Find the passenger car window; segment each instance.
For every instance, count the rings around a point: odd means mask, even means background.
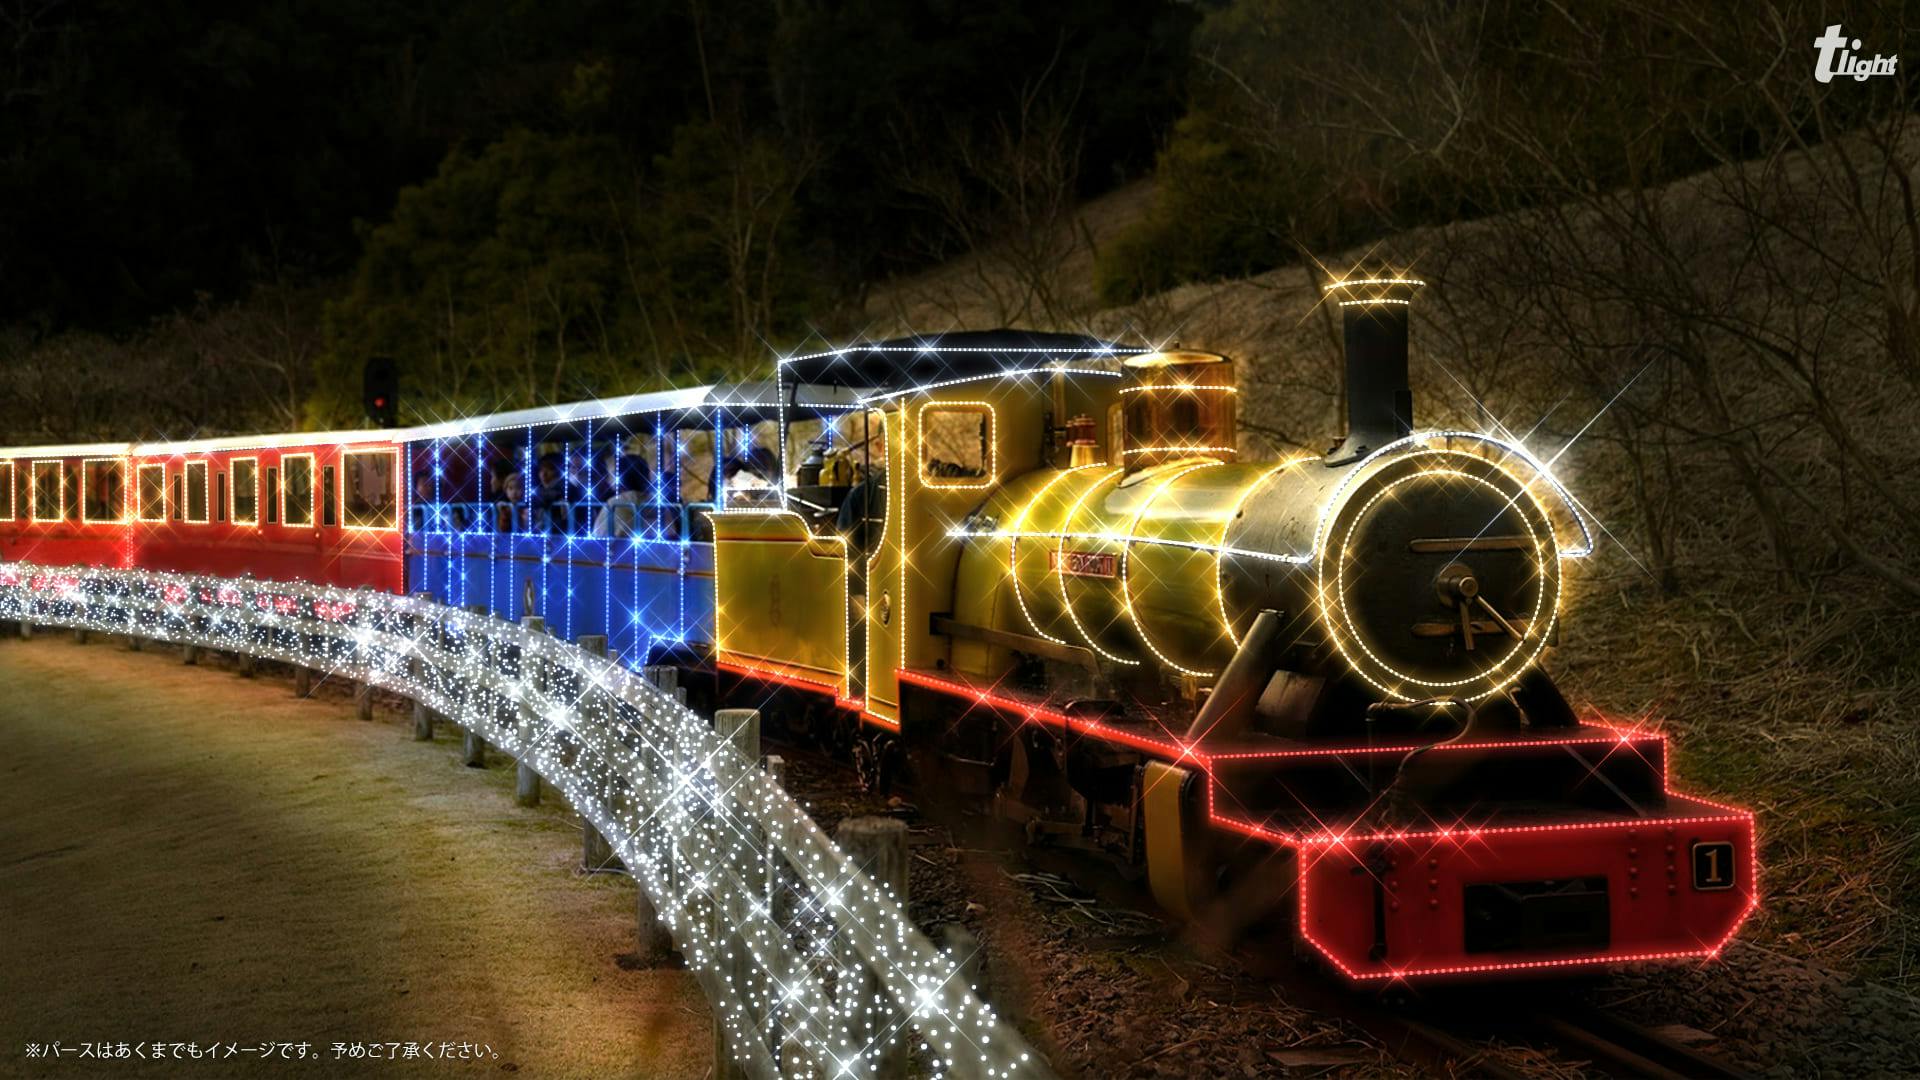
[[[209,464],[204,461],[186,462],[185,469],[186,504],[185,521],[194,524],[206,524],[209,520]]]
[[[166,516],[166,480],[164,463],[141,464],[137,469],[138,485],[136,513],[139,520],[145,522],[162,522]]]
[[[97,459],[84,462],[82,468],[82,519],[88,523],[105,524],[119,523],[125,519],[125,462],[113,459]]]
[[[256,459],[240,458],[231,460],[231,521],[237,525],[256,525],[258,521],[258,464]]]
[[[313,509],[314,458],[310,455],[290,455],[282,458],[282,516],[284,524],[290,527],[313,527]]]
[[[64,512],[68,498],[63,463],[58,461],[34,462],[32,466],[32,517],[35,522],[57,522],[69,515]]]
[[[397,523],[397,455],[391,450],[343,453],[344,524],[350,529],[393,529]]]
[[[0,501],[0,521],[15,521],[15,470],[12,462],[0,462]]]
[[[266,522],[271,523],[277,523],[279,519],[280,498],[279,493],[279,469],[275,467],[269,467],[266,472]]]

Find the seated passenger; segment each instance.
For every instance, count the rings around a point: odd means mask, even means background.
[[[645,459],[638,456],[621,456],[609,473],[613,480],[614,493],[607,497],[594,520],[592,534],[597,537],[627,537],[633,535],[640,519],[640,509],[650,498],[651,475]]]
[[[886,512],[885,471],[876,470],[871,474],[863,476],[848,493],[839,510],[836,521],[836,529],[848,539],[850,549],[867,550],[870,540],[879,540],[876,529],[884,523]]]
[[[489,462],[487,468],[488,478],[487,501],[497,501],[501,498],[505,479],[509,475],[518,475],[506,460],[496,458]]]
[[[529,511],[525,498],[524,482],[520,473],[516,471],[509,471],[501,477],[501,485],[495,504],[495,527],[498,532],[521,532],[527,529],[529,522]]]
[[[723,472],[725,488],[729,498],[745,502],[759,502],[763,497],[753,493],[773,489],[779,470],[778,465],[771,453],[760,447],[754,447],[728,460]]]
[[[548,531],[563,533],[567,531],[565,504],[571,500],[561,455],[551,453],[542,456],[535,465],[535,487],[532,504],[536,520],[540,520]]]
[[[436,505],[434,480],[431,474],[425,471],[415,471],[413,477],[410,516],[415,523],[415,527],[423,531],[435,531],[445,526],[439,509]]]
[[[562,467],[560,455],[551,453],[539,457],[535,467],[533,502],[537,507],[567,500],[567,485]]]

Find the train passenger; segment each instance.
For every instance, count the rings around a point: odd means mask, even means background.
[[[870,540],[878,540],[877,529],[884,524],[886,501],[884,469],[876,468],[863,474],[841,504],[835,524],[838,532],[847,538],[850,548],[857,551],[868,550]]]
[[[561,455],[556,453],[549,453],[539,457],[535,467],[535,487],[532,500],[533,520],[549,532],[562,533],[567,532],[566,509],[570,493]]]
[[[445,511],[439,504],[434,476],[427,469],[416,469],[413,474],[410,516],[418,523],[418,528],[428,531],[435,531],[445,526]]]
[[[535,507],[543,507],[567,500],[567,486],[559,454],[549,453],[541,456],[535,466],[535,483],[533,500]]]
[[[503,459],[496,458],[487,463],[488,480],[487,501],[498,501],[503,498],[503,488],[507,475],[518,475],[509,462]]]
[[[743,501],[756,501],[760,496],[748,493],[771,490],[780,469],[772,454],[764,448],[755,446],[729,459],[723,470],[725,487],[729,495],[742,492]]]
[[[509,469],[500,478],[500,487],[495,504],[495,520],[496,532],[521,532],[527,529],[530,518],[525,496],[525,485],[520,472]]]
[[[640,518],[640,511],[650,497],[651,473],[645,459],[636,455],[615,456],[610,454],[607,460],[612,464],[608,471],[614,492],[606,498],[594,521],[592,534],[597,537],[629,537],[635,532]]]

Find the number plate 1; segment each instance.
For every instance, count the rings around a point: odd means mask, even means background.
[[[1731,842],[1695,842],[1691,848],[1693,888],[1697,891],[1716,891],[1732,889],[1735,885],[1734,846]]]

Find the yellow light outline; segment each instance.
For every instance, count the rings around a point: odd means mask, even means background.
[[[1068,591],[1065,570],[1067,563],[1065,545],[1069,530],[1065,527],[1070,524],[1087,498],[1109,480],[1124,473],[1125,468],[1115,469],[1092,484],[1076,498],[1063,518],[1056,550],[1055,573],[1060,589],[1064,609],[1070,621],[1095,653],[1113,662],[1136,667],[1140,661],[1117,656],[1102,649],[1078,618]]]
[[[864,636],[865,668],[862,695],[869,705],[873,704],[873,690],[875,683],[874,644],[879,635],[874,632],[874,593],[877,583],[874,566],[886,549],[885,535],[892,525],[893,489],[905,485],[889,483],[887,489],[883,511],[886,515],[879,541],[868,558],[866,578],[868,586],[864,616],[868,624],[868,631]],[[895,449],[887,429],[887,413],[879,409],[868,409],[866,418],[879,421],[885,456],[882,460],[890,459]],[[865,509],[863,505],[861,526],[863,533],[866,528]],[[898,695],[897,689],[892,707],[898,710]],[[870,470],[862,482],[869,482],[872,476]],[[904,575],[904,551],[902,557],[902,570]],[[883,632],[889,628],[883,625],[879,629]],[[890,470],[892,462],[887,460],[887,465]]]
[[[229,524],[238,527],[258,528],[260,516],[260,490],[262,475],[257,455],[228,458],[228,510]],[[254,495],[252,517],[248,520],[238,519],[237,510],[238,485],[235,478],[238,468],[243,462],[252,466]]]
[[[126,493],[124,481],[124,470],[127,459],[112,457],[97,457],[81,459],[80,482],[81,486],[80,507],[81,519],[84,524],[95,525],[111,525],[124,524],[127,520]],[[90,490],[90,473],[88,466],[95,464],[120,464],[123,469],[123,481],[121,497],[121,512],[117,517],[97,519],[91,518],[87,513],[88,497]]]
[[[1426,281],[1418,279],[1401,277],[1369,277],[1365,278],[1346,279],[1323,286],[1323,292],[1330,293],[1337,290],[1359,286],[1398,286],[1425,287]]]
[[[212,516],[211,464],[209,459],[202,458],[183,462],[181,473],[183,481],[183,521],[188,524],[205,525],[210,523]],[[191,518],[191,509],[193,482],[192,475],[197,466],[201,474],[202,501],[205,515],[199,519]]]
[[[1039,627],[1025,601],[1017,564],[1017,546],[1022,537],[1018,531],[1025,523],[1035,505],[1054,487],[1073,473],[1095,468],[1107,467],[1103,463],[1071,467],[1058,473],[1044,484],[1024,505],[1014,521],[1009,539],[1009,572],[1017,605],[1026,621],[1037,636],[1056,644],[1067,645],[1066,640],[1054,637]]]
[[[889,617],[899,619],[894,629],[898,639],[898,667],[906,667],[909,659],[907,628],[907,600],[911,555],[907,542],[907,489],[906,462],[917,458],[912,429],[907,422],[907,405],[903,402],[901,406],[900,419],[901,435],[897,466],[889,471],[890,475],[900,477],[900,483],[887,486],[900,488],[900,566],[897,610],[891,611]],[[896,677],[894,706],[896,723],[902,717],[904,710],[904,694],[900,693]]]
[[[135,521],[142,523],[163,523],[167,522],[168,502],[167,465],[164,461],[136,463]],[[146,516],[146,501],[142,496],[145,490],[144,475],[150,470],[158,470],[160,477],[159,487],[158,512],[157,516]]]
[[[34,524],[59,524],[68,521],[64,516],[65,504],[65,461],[61,459],[35,459],[31,461],[29,479],[29,500],[30,522]],[[58,482],[58,491],[56,499],[56,510],[61,516],[50,518],[43,518],[38,514],[39,468],[42,464],[55,466],[55,475]]]
[[[13,460],[0,461],[0,470],[4,471],[6,478],[4,504],[0,506],[0,522],[13,523],[16,519],[15,500],[17,467]]]
[[[1166,665],[1184,674],[1202,678],[1210,678],[1218,673],[1191,669],[1174,661],[1157,647],[1134,612],[1130,584],[1130,547],[1139,525],[1150,508],[1176,481],[1190,473],[1226,464],[1218,461],[1205,461],[1185,467],[1162,480],[1148,495],[1132,518],[1121,546],[1120,575],[1123,602],[1122,609],[1143,644]],[[1216,577],[1219,557],[1216,553]]]
[[[398,532],[400,527],[400,465],[397,447],[374,446],[362,449],[340,448],[336,474],[337,498],[340,511],[340,528],[349,532],[371,533]],[[347,502],[345,494],[348,458],[354,456],[373,456],[383,454],[389,456],[393,462],[390,476],[394,485],[393,523],[389,525],[347,525]]]
[[[1237,447],[1210,446],[1170,445],[1133,448],[1127,448],[1122,451],[1123,456],[1135,454],[1160,453],[1189,453],[1193,454],[1212,453],[1222,453],[1237,454]]]
[[[284,528],[295,529],[315,529],[318,514],[313,496],[318,493],[316,454],[310,452],[295,454],[281,454],[277,460],[279,482],[277,495],[281,511],[279,525]],[[288,514],[287,492],[289,477],[288,463],[303,459],[307,464],[309,499],[305,521],[297,523],[290,521]]]
[[[926,445],[925,428],[928,411],[983,414],[987,417],[987,438],[988,458],[984,475],[979,478],[944,478],[930,476],[926,471],[928,458],[916,455],[920,483],[923,487],[942,490],[978,490],[995,486],[998,474],[997,447],[997,413],[992,403],[976,400],[934,401],[922,403],[916,411],[916,440],[922,447]]]

